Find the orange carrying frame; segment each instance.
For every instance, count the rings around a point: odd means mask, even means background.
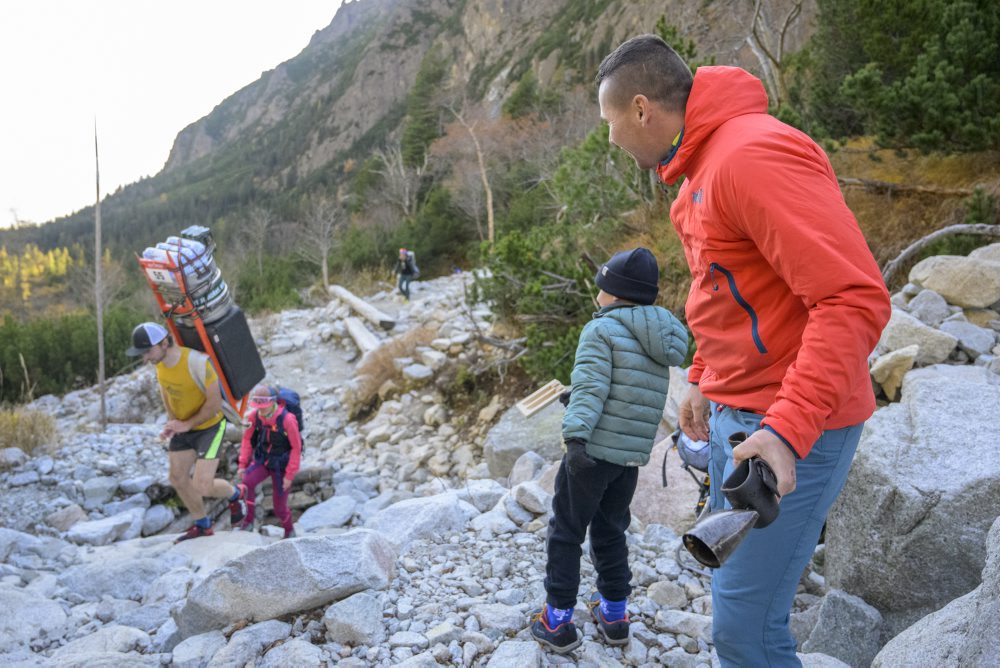
[[[211,342],[200,314],[194,304],[188,289],[183,267],[174,263],[167,255],[167,261],[145,258],[135,254],[146,280],[155,297],[175,342],[182,341],[176,325],[172,319],[174,315],[191,318],[205,352],[211,359],[222,385],[223,399],[235,408],[241,417],[245,414],[248,397],[246,395],[237,403]],[[172,302],[163,295],[162,288],[166,284],[173,284],[181,297],[178,301]]]

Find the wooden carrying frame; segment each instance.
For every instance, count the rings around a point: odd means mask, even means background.
[[[146,280],[155,297],[175,342],[179,344],[182,340],[177,327],[172,318],[176,315],[191,319],[205,352],[211,359],[221,383],[223,391],[223,400],[229,403],[242,417],[245,413],[248,396],[244,396],[238,403],[233,394],[220,362],[213,347],[200,314],[194,304],[188,289],[185,275],[182,267],[171,260],[168,256],[166,261],[144,258],[137,254],[136,257]],[[180,301],[171,302],[162,294],[162,285],[171,283],[180,294]]]
[[[527,397],[518,402],[516,406],[524,417],[530,417],[544,408],[558,398],[562,392],[566,389],[559,380],[554,379],[543,386]]]

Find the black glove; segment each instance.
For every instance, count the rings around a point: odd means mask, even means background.
[[[564,391],[559,395],[558,400],[564,407],[568,407],[569,402],[572,391],[572,388],[571,388]]]
[[[595,466],[596,462],[586,453],[586,442],[581,439],[576,438],[572,438],[565,441],[566,448],[565,463],[569,473],[575,475]]]

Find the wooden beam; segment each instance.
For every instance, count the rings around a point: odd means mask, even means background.
[[[516,404],[516,406],[525,418],[530,417],[544,408],[558,398],[562,392],[566,389],[560,381],[554,379],[533,393]]]
[[[361,352],[362,357],[378,348],[381,344],[380,340],[369,330],[360,319],[352,316],[345,319],[346,326],[349,333]]]
[[[364,301],[345,288],[339,285],[331,285],[328,290],[337,297],[348,303],[354,311],[371,322],[387,330],[393,329],[395,325],[395,320],[390,316]]]

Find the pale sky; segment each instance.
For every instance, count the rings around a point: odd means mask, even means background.
[[[341,0],[1,0],[0,5],[0,226],[8,226],[16,219],[42,223],[95,203],[94,125],[96,120],[99,143],[102,197],[129,183],[160,172],[178,131],[207,114],[225,98],[259,78],[262,73],[299,54],[315,32],[330,25]]]

